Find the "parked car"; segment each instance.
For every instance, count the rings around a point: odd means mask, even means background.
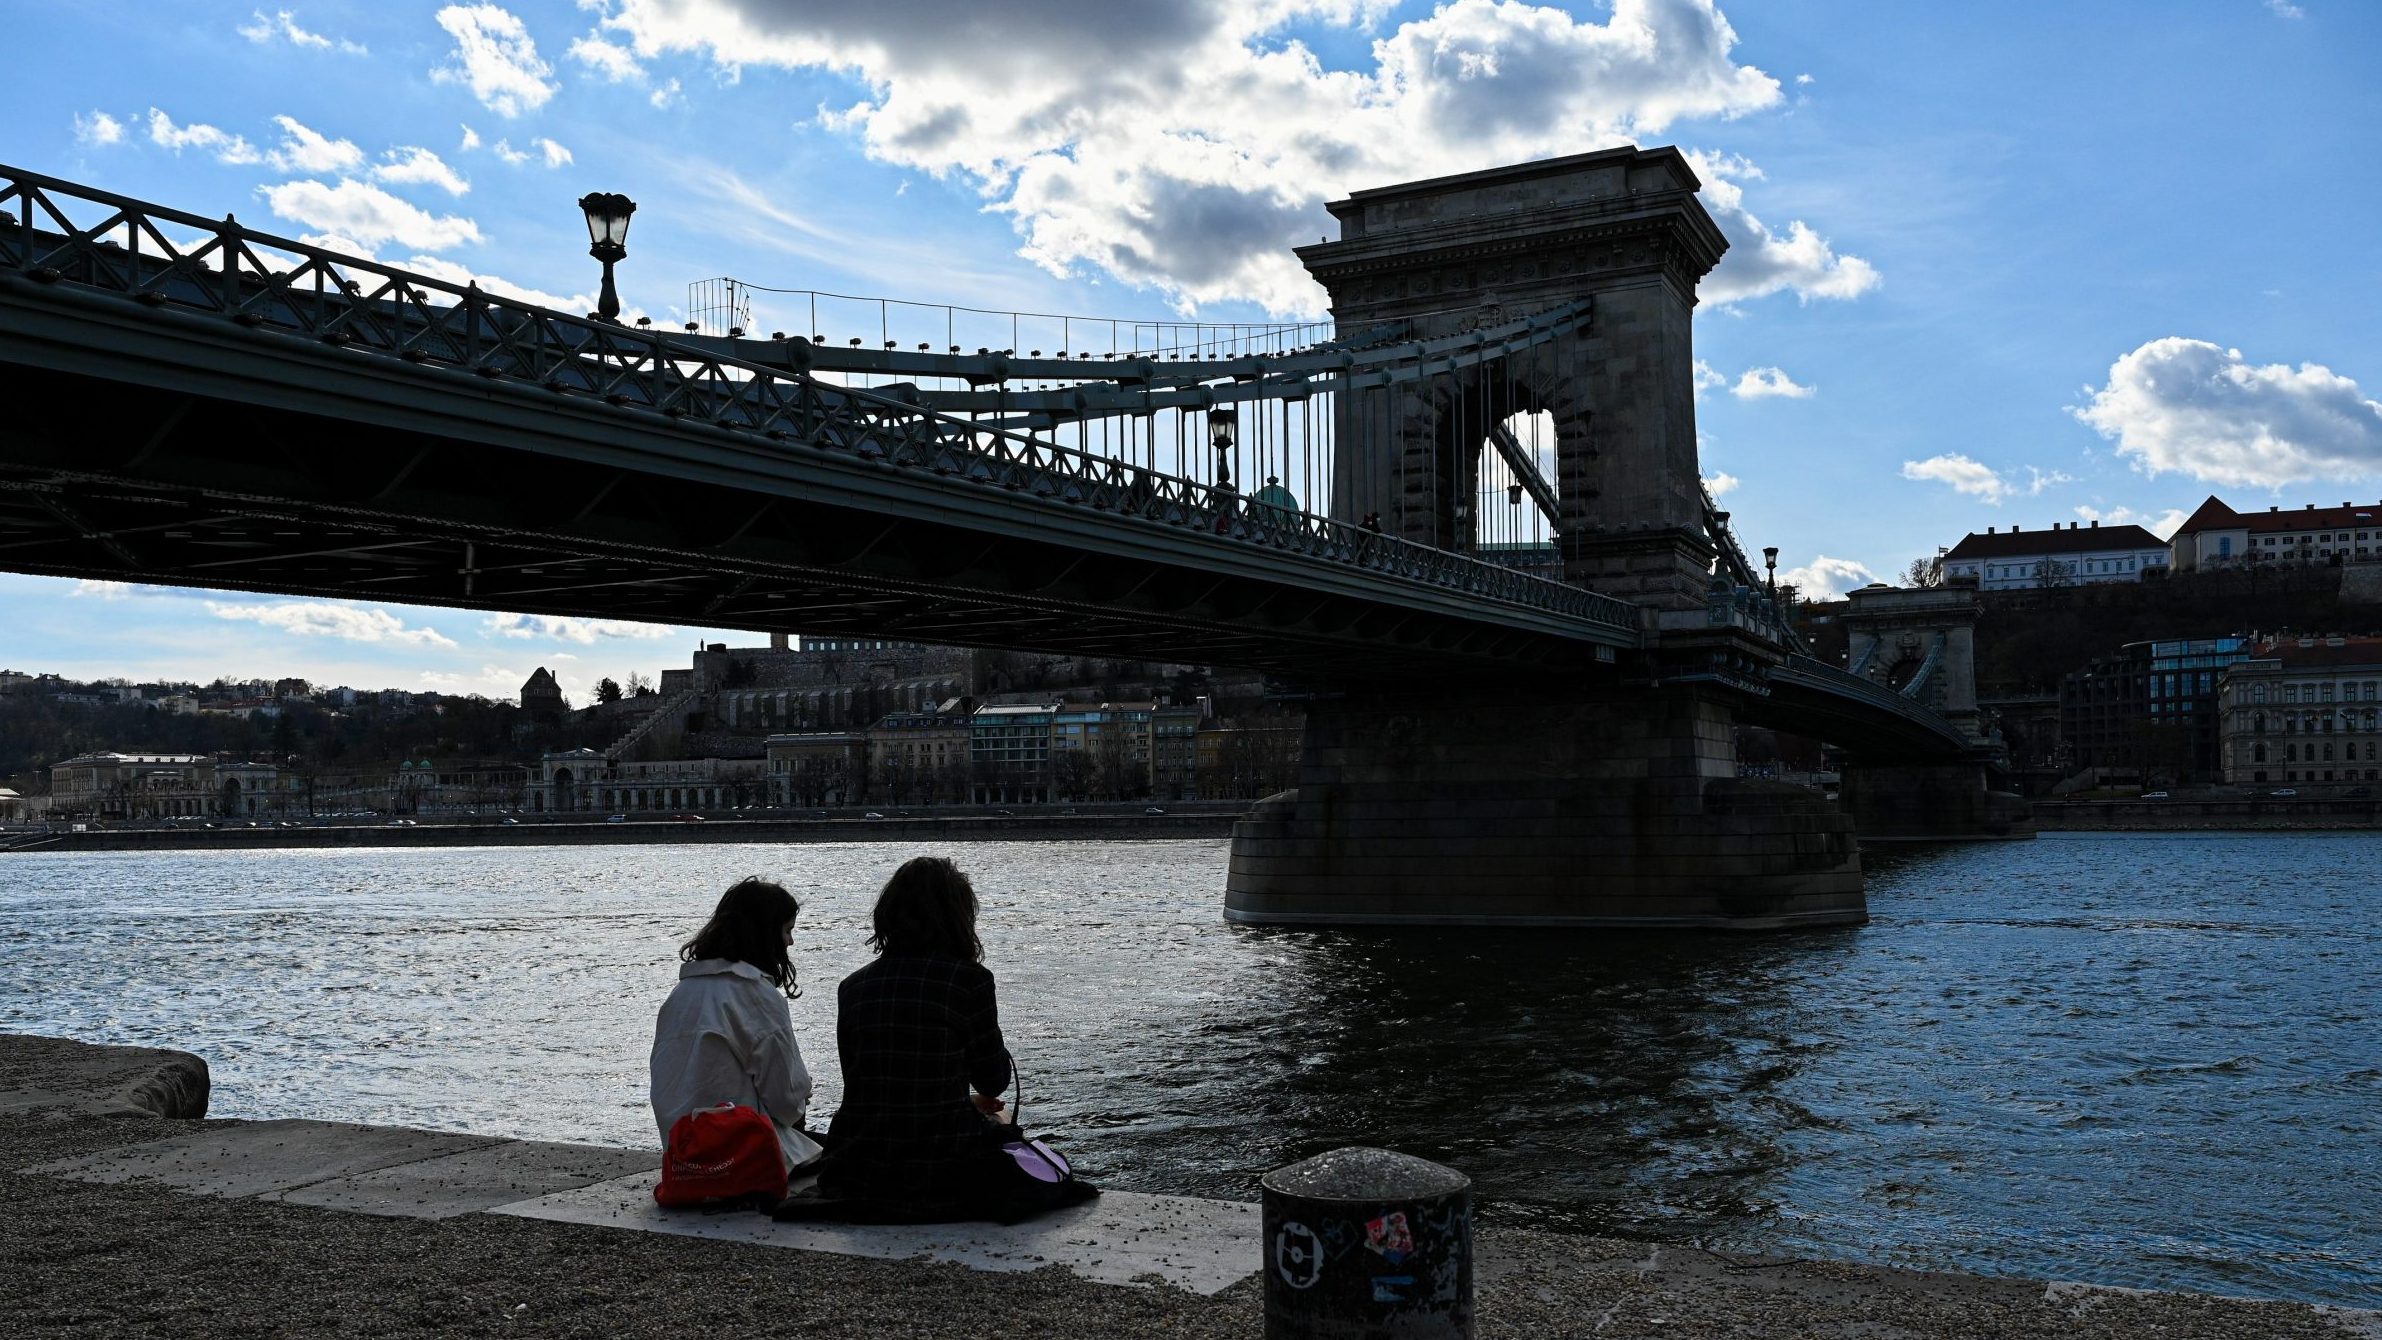
[[[2287,787],[2270,790],[2267,795],[2273,798],[2294,798],[2298,796],[2296,789]]]

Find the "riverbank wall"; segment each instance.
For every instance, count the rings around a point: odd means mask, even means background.
[[[0,1034],[0,1257],[25,1268],[0,1271],[0,1316],[29,1333],[63,1336],[310,1334],[680,1337],[692,1329],[729,1333],[783,1332],[795,1307],[805,1334],[980,1337],[988,1316],[1016,1335],[1231,1340],[1263,1331],[1263,1275],[1272,1258],[1253,1204],[1120,1191],[1023,1225],[780,1225],[753,1213],[661,1212],[651,1202],[655,1152],[310,1120],[197,1120],[187,1104],[124,1111],[126,1085],[150,1090],[202,1062],[188,1054]],[[2368,1340],[2382,1333],[2382,1313],[2328,1306],[1717,1253],[1688,1247],[1483,1226],[1475,1230],[1474,1275],[1481,1340],[1590,1334],[1699,1340],[1778,1335],[2035,1340]]]
[[[2382,805],[2371,799],[2212,798],[2172,800],[2037,800],[2033,808],[2038,831],[2287,831],[2368,830],[2382,828]]]
[[[1228,837],[1240,813],[1232,812],[1058,816],[925,815],[883,818],[668,820],[495,822],[422,822],[413,826],[377,824],[148,829],[107,829],[17,834],[15,845],[0,845],[0,856],[11,852],[313,849],[381,847],[529,847],[550,845],[849,842],[1102,841]]]

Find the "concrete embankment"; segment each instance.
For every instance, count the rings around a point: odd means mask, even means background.
[[[662,1216],[649,1202],[652,1153],[324,1122],[193,1121],[125,1112],[126,1089],[190,1092],[188,1055],[0,1035],[0,1285],[0,1331],[56,1335],[214,1337],[325,1334],[681,1337],[692,1333],[863,1336],[1243,1337],[1260,1334],[1264,1254],[1253,1205],[1118,1193],[1027,1226],[865,1227],[778,1225],[752,1214]],[[2382,1313],[1718,1254],[1684,1248],[1486,1228],[1477,1237],[1478,1334],[1485,1337],[1944,1337],[2382,1340]]]
[[[412,826],[374,823],[244,827],[94,828],[84,832],[19,833],[14,845],[0,845],[0,855],[10,851],[246,850],[291,848],[540,846],[544,845],[900,841],[1093,841],[1228,837],[1240,811],[1226,812],[1057,816],[916,815],[906,818],[657,820],[643,818],[620,823],[537,820],[508,825],[495,821],[424,821]]]
[[[2213,798],[2169,800],[2037,800],[2032,808],[2039,831],[2366,830],[2382,828],[2382,806],[2372,799]]]

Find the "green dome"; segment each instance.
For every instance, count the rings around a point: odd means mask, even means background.
[[[1277,477],[1269,476],[1265,485],[1253,495],[1253,503],[1258,507],[1280,512],[1293,513],[1298,512],[1300,505],[1295,495],[1281,485]]]

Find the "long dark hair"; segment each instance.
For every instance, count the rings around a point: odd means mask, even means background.
[[[920,856],[905,862],[884,886],[875,904],[870,946],[881,955],[927,957],[982,961],[983,949],[975,930],[978,902],[969,879],[946,857]]]
[[[781,884],[750,876],[731,886],[723,895],[708,922],[679,949],[682,963],[711,958],[731,960],[751,965],[790,999],[800,994],[782,929],[798,915],[799,903]]]

